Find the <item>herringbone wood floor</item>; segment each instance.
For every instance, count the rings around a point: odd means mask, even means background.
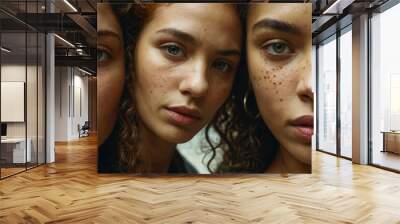
[[[400,223],[400,175],[368,166],[352,165],[351,162],[318,152],[313,152],[313,175],[290,175],[286,178],[279,175],[246,175],[222,177],[142,177],[122,175],[97,175],[96,170],[96,154],[95,139],[91,137],[80,141],[57,145],[56,152],[57,163],[39,167],[24,173],[0,181],[0,223],[178,223],[386,223]]]

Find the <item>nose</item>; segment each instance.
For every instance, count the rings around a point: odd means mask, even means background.
[[[313,95],[312,84],[312,80],[311,69],[311,65],[309,65],[305,70],[304,68],[303,74],[302,74],[297,87],[297,94],[302,101],[308,103],[313,103],[314,93]]]
[[[203,96],[207,93],[209,84],[207,78],[207,73],[208,67],[206,62],[202,60],[196,60],[198,61],[193,60],[193,63],[188,64],[189,68],[187,74],[183,74],[183,78],[179,85],[179,89],[182,94],[184,95],[188,95],[195,98],[199,98]]]

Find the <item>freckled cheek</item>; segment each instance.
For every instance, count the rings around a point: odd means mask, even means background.
[[[283,69],[278,69],[273,67],[271,68],[267,68],[258,70],[256,74],[255,74],[251,77],[253,85],[254,86],[259,86],[259,88],[263,88],[265,90],[271,91],[277,93],[276,91],[280,92],[278,91],[283,88],[284,88],[285,84],[286,74],[281,70]]]
[[[283,103],[287,97],[288,88],[295,88],[288,85],[289,74],[287,74],[287,70],[282,66],[269,66],[271,67],[259,69],[257,72],[252,78],[252,83],[257,95],[263,98],[266,103]]]
[[[139,75],[141,76],[137,76],[137,82],[141,89],[142,89],[148,93],[153,97],[161,96],[165,96],[168,92],[168,88],[169,90],[171,88],[171,84],[173,81],[172,75],[170,71],[165,69],[149,69],[144,71]]]
[[[168,89],[171,88],[171,84],[174,76],[176,72],[173,71],[173,66],[169,63],[159,54],[158,50],[150,46],[145,54],[144,52],[142,56],[137,62],[139,66],[139,70],[136,75],[136,79],[137,81],[145,91],[153,97],[160,97],[164,96],[168,93]]]

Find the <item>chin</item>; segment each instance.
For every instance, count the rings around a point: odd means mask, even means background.
[[[175,128],[173,129],[175,130],[169,130],[163,133],[160,133],[159,136],[163,138],[166,141],[171,143],[178,144],[184,143],[192,139],[196,133],[196,132],[187,131]]]
[[[291,155],[303,163],[307,164],[311,164],[312,159],[311,156],[311,145],[304,144],[300,143],[293,143],[295,144],[290,144],[290,146],[286,148]]]

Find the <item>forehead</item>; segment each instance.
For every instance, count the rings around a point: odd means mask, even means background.
[[[240,49],[242,32],[241,21],[234,5],[222,3],[174,3],[157,7],[151,14],[149,20],[143,30],[142,35],[148,37],[158,33],[160,30],[172,28],[184,32],[193,37],[198,46],[211,46],[221,48],[232,47]]]
[[[311,29],[312,8],[310,3],[260,3],[258,4],[251,4],[249,8],[248,17],[248,25],[251,26],[263,19],[267,18],[286,22],[290,24],[298,26],[302,29]]]
[[[98,30],[108,30],[116,32],[114,33],[118,33],[120,32],[119,27],[120,27],[117,19],[111,8],[108,4],[104,3],[98,3],[97,6],[97,26]]]
[[[174,27],[179,29],[179,26],[187,28],[190,28],[190,26],[203,25],[207,25],[211,28],[215,27],[220,26],[219,28],[223,28],[225,26],[233,24],[237,25],[238,22],[240,22],[238,15],[235,11],[235,9],[232,5],[220,3],[174,3],[172,4],[156,4],[158,5],[152,14],[151,18],[151,22],[155,25],[165,25],[170,24],[178,27]],[[233,17],[237,17],[236,19]]]

